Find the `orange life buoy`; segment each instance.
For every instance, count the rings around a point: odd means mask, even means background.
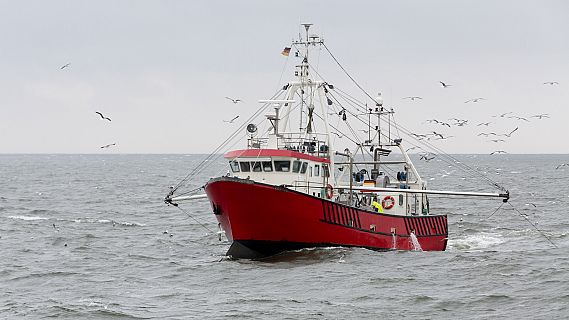
[[[329,200],[330,199],[333,197],[333,187],[329,184],[327,184],[326,188],[325,186],[326,196]]]
[[[387,210],[392,208],[394,206],[395,202],[395,200],[393,196],[388,196],[384,197],[381,203],[383,208]]]

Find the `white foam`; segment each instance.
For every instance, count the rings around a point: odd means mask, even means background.
[[[8,216],[8,218],[13,219],[23,220],[27,221],[42,220],[46,220],[49,218],[34,216]]]
[[[475,250],[484,249],[495,246],[499,244],[504,242],[503,238],[499,235],[493,234],[479,233],[481,234],[469,235],[464,238],[460,239],[455,239],[449,240],[449,247],[454,249],[461,250]]]

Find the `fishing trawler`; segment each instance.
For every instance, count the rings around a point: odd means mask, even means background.
[[[319,36],[309,33],[311,24],[303,24],[305,33],[283,50],[283,54],[299,61],[294,70],[294,77],[269,99],[259,101],[263,106],[227,140],[190,173],[181,183],[171,189],[165,199],[166,204],[178,206],[184,201],[208,198],[220,227],[231,244],[226,254],[235,258],[261,258],[285,251],[305,248],[338,246],[366,248],[376,250],[409,250],[442,251],[447,247],[448,231],[447,215],[431,211],[429,202],[432,195],[449,195],[498,198],[507,201],[509,192],[487,193],[429,190],[404,147],[404,137],[394,136],[395,130],[405,132],[393,119],[394,110],[384,106],[382,96],[372,97],[364,91],[370,103],[359,101],[324,79],[310,62],[311,52],[318,48],[324,48],[341,67]],[[243,147],[221,153],[229,165],[227,175],[212,178],[200,188],[184,193],[179,191],[182,184],[193,178],[237,137],[239,133],[243,134]],[[265,113],[265,118],[259,123],[253,122],[256,116]],[[206,194],[192,194],[203,189]]]

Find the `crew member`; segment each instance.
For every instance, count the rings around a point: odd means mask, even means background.
[[[374,196],[371,204],[375,211],[381,213],[383,213],[383,209],[380,203],[377,202],[377,197]]]

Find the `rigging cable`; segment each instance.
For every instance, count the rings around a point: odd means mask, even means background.
[[[248,119],[238,128],[224,141],[213,151],[207,156],[185,177],[170,191],[172,195],[178,188],[179,188],[188,180],[201,172],[206,167],[205,164],[215,158],[218,158],[219,156],[218,152],[234,139],[246,126],[250,121],[254,119],[270,105],[270,103],[265,103]],[[277,92],[269,99],[273,99],[283,92]]]
[[[507,191],[504,187],[499,184],[475,169],[463,164],[455,158],[438,148],[427,142],[421,142],[435,150],[440,154],[452,159],[455,164],[460,167],[466,171],[471,171],[471,174],[477,174],[488,182],[489,182],[491,186],[495,187],[503,191]],[[375,101],[356,81],[339,62],[324,43],[321,43],[336,63],[360,90],[373,101]],[[400,125],[396,123],[394,123],[395,128],[400,129],[406,134],[410,135],[411,131]],[[385,119],[380,119],[385,122]]]
[[[507,203],[523,218],[534,228],[544,237],[556,248],[558,248],[558,246],[543,232],[539,229],[538,230],[537,226],[533,223],[524,215],[515,207],[509,202]]]

